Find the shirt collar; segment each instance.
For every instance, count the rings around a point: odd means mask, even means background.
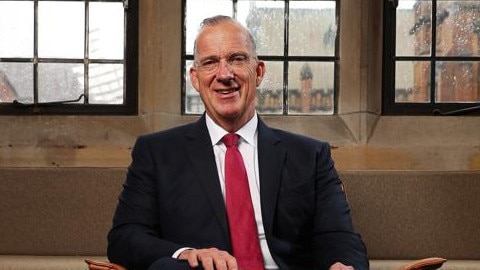
[[[250,145],[255,146],[255,134],[257,130],[258,118],[256,111],[255,115],[243,126],[235,133],[237,134]],[[218,125],[206,114],[206,122],[207,128],[209,132],[212,144],[213,145],[218,144],[224,135],[228,134],[228,132]]]

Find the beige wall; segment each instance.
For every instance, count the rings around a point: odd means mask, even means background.
[[[381,94],[382,6],[383,0],[342,0],[340,24],[340,63],[339,114],[335,116],[275,116],[263,117],[269,124],[329,141],[334,146],[333,154],[339,170],[368,170],[372,169],[387,170],[480,170],[480,117],[413,117],[381,116]],[[139,72],[140,112],[138,116],[0,116],[0,166],[9,167],[123,167],[128,165],[130,158],[129,153],[136,137],[140,134],[164,129],[195,120],[196,116],[181,116],[180,64],[181,48],[181,2],[176,0],[140,0],[140,33]]]

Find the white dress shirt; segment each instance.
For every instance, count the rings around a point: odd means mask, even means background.
[[[235,133],[240,136],[239,146],[238,147],[244,161],[249,183],[250,192],[259,236],[261,250],[264,260],[265,269],[278,269],[278,267],[274,261],[268,248],[263,226],[260,199],[260,188],[258,162],[257,131],[258,118],[256,113],[253,118]],[[222,192],[225,201],[225,159],[226,147],[221,140],[228,132],[218,125],[206,114],[206,122],[212,143]]]

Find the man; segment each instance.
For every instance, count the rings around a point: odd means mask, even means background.
[[[140,137],[132,150],[132,160],[108,238],[108,255],[110,260],[123,265],[129,269],[226,269],[230,270],[279,269],[303,269],[360,270],[369,269],[363,242],[353,228],[346,199],[327,144],[310,138],[267,127],[258,117],[255,110],[256,87],[260,85],[265,73],[265,63],[257,59],[254,40],[248,30],[232,18],[223,15],[205,19],[195,41],[194,64],[190,71],[190,79],[205,105],[206,113],[195,123]],[[245,172],[246,195],[241,199],[236,199],[236,193],[244,193],[245,187],[233,186],[231,179]],[[223,137],[227,134],[239,140],[238,147],[229,145]],[[233,211],[249,213],[235,221]],[[231,165],[232,152],[241,165]],[[247,231],[254,231],[252,239],[247,237]],[[239,210],[234,210],[236,202],[242,204]],[[250,228],[237,227],[241,223]]]

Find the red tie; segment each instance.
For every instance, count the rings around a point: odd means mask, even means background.
[[[222,140],[227,148],[225,159],[225,180],[227,217],[229,225],[233,254],[237,261],[238,265],[241,270],[264,270],[262,254],[260,248],[258,235],[250,193],[247,175],[242,157],[237,147],[239,135],[235,134],[226,134]]]

